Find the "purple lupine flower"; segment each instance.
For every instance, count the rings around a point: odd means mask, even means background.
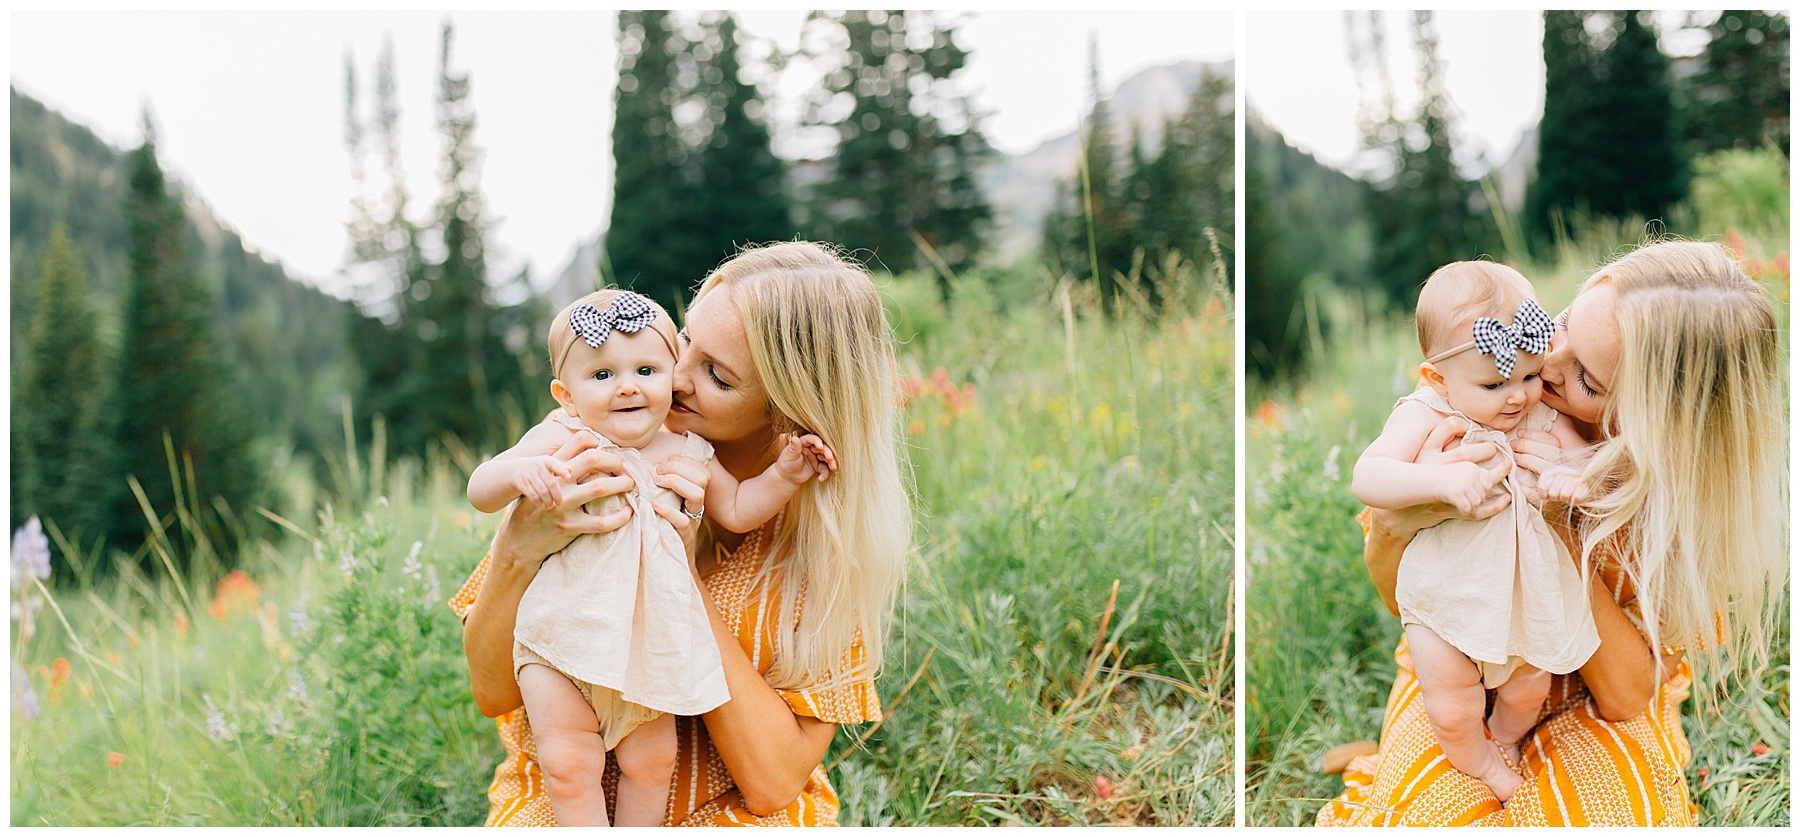
[[[47,579],[50,574],[50,558],[49,543],[37,516],[32,516],[14,535],[12,550],[12,568],[11,583],[14,590],[23,589],[28,578]]]
[[[16,661],[12,666],[12,686],[13,708],[26,720],[35,719],[38,715],[37,696],[31,685],[29,678]]]
[[[423,565],[419,562],[418,557],[423,545],[422,541],[415,541],[412,545],[402,568],[402,572],[412,577],[416,580],[421,578],[421,572]]]
[[[224,714],[214,703],[209,694],[203,694],[203,700],[207,710],[207,733],[214,740],[220,742],[231,740],[234,736],[233,731],[226,721]]]
[[[303,705],[309,702],[306,684],[302,674],[298,669],[290,670],[290,689],[288,694],[289,698],[295,702]]]

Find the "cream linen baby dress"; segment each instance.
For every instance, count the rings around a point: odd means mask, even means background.
[[[1485,520],[1450,519],[1418,533],[1407,547],[1399,567],[1396,592],[1402,623],[1424,625],[1480,665],[1487,689],[1501,685],[1522,661],[1557,675],[1575,671],[1598,648],[1599,640],[1581,574],[1538,510],[1527,502],[1524,492],[1535,484],[1536,474],[1515,466],[1503,481],[1513,496],[1511,505]],[[1491,441],[1511,460],[1510,435],[1472,422],[1461,444]],[[1423,387],[1400,401],[1417,401],[1444,415],[1466,418],[1432,389]],[[1518,426],[1548,431],[1558,414],[1540,402],[1528,412]]]
[[[727,702],[729,695],[716,640],[700,593],[691,576],[685,548],[677,530],[652,509],[652,497],[677,508],[681,496],[655,485],[656,470],[636,449],[621,447],[597,433],[602,449],[617,452],[637,487],[589,506],[588,512],[605,513],[628,501],[634,513],[621,528],[608,533],[582,535],[545,560],[520,602],[515,627],[515,675],[527,663],[545,663],[575,681],[596,711],[609,750],[636,725],[664,713],[696,716]],[[711,444],[695,434],[687,433],[680,453],[704,464],[712,458]],[[592,433],[575,418],[558,417],[571,430]]]

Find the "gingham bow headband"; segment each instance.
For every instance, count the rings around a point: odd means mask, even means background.
[[[1428,362],[1437,362],[1472,348],[1493,357],[1498,372],[1509,380],[1519,351],[1541,355],[1548,349],[1556,324],[1534,299],[1526,299],[1521,302],[1515,314],[1513,325],[1502,325],[1497,319],[1490,317],[1477,317],[1473,326],[1473,340],[1429,358]]]
[[[576,335],[582,338],[589,346],[599,348],[613,330],[629,334],[637,332],[655,322],[657,313],[643,298],[633,293],[622,293],[603,311],[590,305],[578,306],[570,315],[570,323]]]

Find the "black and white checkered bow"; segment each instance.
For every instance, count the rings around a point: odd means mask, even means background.
[[[1475,346],[1480,353],[1493,356],[1497,369],[1501,375],[1509,379],[1519,351],[1542,355],[1548,348],[1556,325],[1535,300],[1527,299],[1520,303],[1511,326],[1503,326],[1496,318],[1480,317],[1474,321],[1473,334]]]
[[[632,293],[622,293],[603,311],[589,305],[580,306],[571,312],[570,318],[572,329],[592,347],[598,348],[604,343],[611,331],[615,330],[626,333],[636,333],[656,320],[656,310],[641,297]]]

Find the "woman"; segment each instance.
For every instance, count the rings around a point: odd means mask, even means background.
[[[880,720],[880,706],[871,681],[880,666],[885,625],[911,535],[911,514],[898,435],[889,332],[877,291],[864,272],[815,244],[795,242],[747,250],[726,262],[702,284],[688,313],[667,430],[697,433],[712,442],[717,460],[740,479],[760,472],[772,462],[787,432],[814,431],[832,446],[840,466],[829,480],[797,495],[773,521],[749,535],[735,535],[704,521],[693,527],[694,567],[721,651],[731,700],[699,718],[678,718],[679,745],[667,821],[671,825],[835,825],[838,800],[820,765],[838,724]],[[520,598],[542,560],[582,532],[611,531],[625,518],[587,515],[581,505],[625,488],[613,456],[573,444],[562,452],[578,474],[597,475],[550,508],[520,502],[503,521],[489,554],[451,603],[465,619],[465,645],[477,707],[497,720],[507,754],[490,789],[489,825],[554,825],[510,662],[513,622]],[[687,509],[701,507],[706,473],[694,462],[678,461],[659,468],[658,483],[685,497]],[[686,530],[691,520],[679,510],[658,508],[657,513]]]
[[[1503,807],[1483,783],[1448,767],[1426,719],[1404,641],[1395,654],[1400,667],[1384,718],[1380,752],[1353,760],[1345,771],[1346,791],[1319,812],[1318,825],[1693,825],[1694,813],[1683,774],[1690,755],[1678,714],[1692,680],[1685,651],[1702,652],[1716,682],[1727,658],[1754,671],[1766,660],[1766,639],[1786,567],[1785,440],[1777,326],[1769,299],[1722,247],[1708,243],[1667,242],[1645,246],[1607,265],[1588,280],[1563,315],[1543,367],[1544,403],[1576,419],[1594,447],[1566,457],[1546,433],[1515,440],[1516,464],[1543,475],[1546,498],[1576,509],[1559,529],[1574,559],[1597,569],[1590,581],[1590,603],[1602,640],[1598,651],[1575,673],[1557,678],[1543,716],[1526,740],[1520,766],[1526,782]],[[1442,505],[1371,514],[1365,562],[1391,612],[1399,560],[1414,534],[1454,513]],[[1440,461],[1490,462],[1498,479],[1507,466],[1491,444],[1451,448],[1461,429],[1448,420],[1427,446]],[[1476,520],[1499,511],[1511,498],[1500,494],[1473,513]],[[1577,476],[1568,463],[1590,455]]]

